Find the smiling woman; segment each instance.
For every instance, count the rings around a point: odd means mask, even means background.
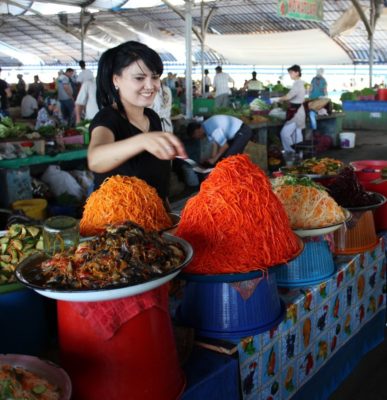
[[[96,175],[95,183],[98,188],[107,177],[114,175],[136,176],[155,188],[162,199],[167,199],[171,164],[170,160],[177,156],[186,157],[184,148],[179,139],[172,134],[163,132],[159,116],[150,108],[160,87],[160,76],[163,71],[163,64],[158,54],[146,45],[133,41],[129,41],[106,51],[101,57],[98,65],[97,82],[97,101],[101,109],[94,118],[90,126],[91,139],[88,152],[88,161],[89,167]]]

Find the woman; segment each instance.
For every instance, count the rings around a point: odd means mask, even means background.
[[[282,129],[280,134],[283,148],[285,152],[295,152],[292,146],[303,141],[302,131],[305,127],[305,110],[303,105],[306,92],[304,83],[301,79],[301,68],[297,65],[292,65],[288,70],[289,76],[294,82],[290,91],[284,96],[280,97],[279,101],[289,101],[286,117],[286,121]]]
[[[100,110],[94,118],[90,125],[91,138],[88,153],[88,168],[95,173],[95,183],[98,188],[105,178],[116,174],[139,177],[155,188],[161,198],[166,199],[168,194],[171,160],[177,156],[187,158],[182,142],[172,134],[162,131],[160,119],[156,113],[150,108],[160,87],[160,76],[163,70],[163,65],[159,56],[156,52],[145,45],[134,41],[128,41],[103,53],[99,61],[97,77],[97,100]]]
[[[38,112],[35,127],[36,130],[44,126],[50,126],[57,127],[64,126],[65,122],[61,115],[59,106],[57,101],[52,98],[48,97],[44,100],[44,104]]]

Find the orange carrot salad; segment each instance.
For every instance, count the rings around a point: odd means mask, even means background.
[[[155,189],[139,178],[116,175],[106,179],[100,187],[90,195],[84,207],[83,215],[80,224],[80,231],[82,236],[90,236],[98,234],[102,232],[107,224],[117,223],[121,223],[129,220],[138,224],[146,230],[159,230],[167,228],[171,226],[172,222],[162,202]]]
[[[207,179],[201,185],[200,192],[186,203],[176,234],[185,239],[194,247],[194,258],[185,270],[187,273],[204,274],[241,273],[259,269],[263,269],[286,262],[300,250],[299,242],[290,227],[288,218],[281,203],[272,191],[268,178],[262,170],[251,162],[247,155],[237,155],[229,157],[218,163]]]

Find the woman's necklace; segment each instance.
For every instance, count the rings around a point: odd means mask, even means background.
[[[149,118],[145,116],[144,117],[142,121],[137,121],[130,118],[129,117],[129,122],[136,127],[142,132],[145,133],[149,132],[150,124]]]

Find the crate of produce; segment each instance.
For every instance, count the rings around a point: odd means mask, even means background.
[[[193,100],[193,112],[195,115],[206,114],[210,114],[214,110],[215,104],[215,100],[213,99],[199,98]]]

